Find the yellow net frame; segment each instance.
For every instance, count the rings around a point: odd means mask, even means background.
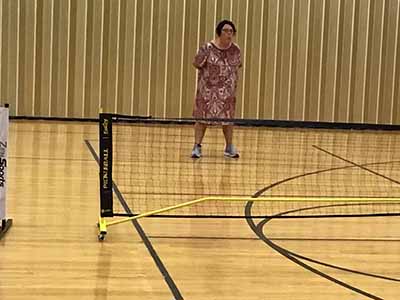
[[[99,239],[102,240],[107,232],[107,227],[128,222],[149,216],[156,215],[182,208],[209,201],[238,202],[257,202],[261,201],[276,202],[280,201],[291,202],[319,202],[344,203],[366,203],[375,201],[394,202],[400,202],[400,198],[372,197],[256,197],[221,197],[205,197],[193,200],[151,211],[109,222],[104,218],[99,217],[98,227],[99,229]]]

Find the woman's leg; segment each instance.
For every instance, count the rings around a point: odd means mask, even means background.
[[[194,127],[195,135],[195,143],[193,147],[191,157],[194,158],[199,158],[202,156],[201,145],[207,126],[206,124],[196,122]]]
[[[233,125],[224,125],[222,126],[225,139],[227,147],[232,144],[233,129]]]
[[[223,125],[223,131],[225,138],[226,144],[225,148],[224,155],[231,158],[239,158],[239,154],[236,149],[233,145],[232,143],[233,135],[233,125]]]
[[[201,145],[202,141],[204,137],[207,126],[206,124],[202,123],[196,122],[194,127],[195,133],[195,144]]]

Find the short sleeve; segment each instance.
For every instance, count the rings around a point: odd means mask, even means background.
[[[204,45],[200,47],[194,58],[193,65],[197,68],[202,68],[206,62],[209,55],[209,50],[206,43]]]

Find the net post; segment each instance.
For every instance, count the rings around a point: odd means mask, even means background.
[[[99,163],[100,169],[99,173],[100,185],[100,218],[109,217],[113,217],[113,194],[112,187],[113,186],[112,173],[112,114],[106,113],[99,113]]]
[[[12,219],[6,219],[6,201],[7,179],[8,155],[8,139],[9,117],[9,105],[5,103],[4,107],[0,107],[0,221],[0,240],[12,225]]]

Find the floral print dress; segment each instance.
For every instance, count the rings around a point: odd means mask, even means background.
[[[200,47],[194,59],[193,65],[199,69],[197,89],[193,113],[193,117],[198,118],[210,118],[229,119],[234,118],[235,112],[236,92],[238,77],[238,71],[241,66],[240,48],[233,42],[227,49],[220,49],[214,43],[210,42]]]

